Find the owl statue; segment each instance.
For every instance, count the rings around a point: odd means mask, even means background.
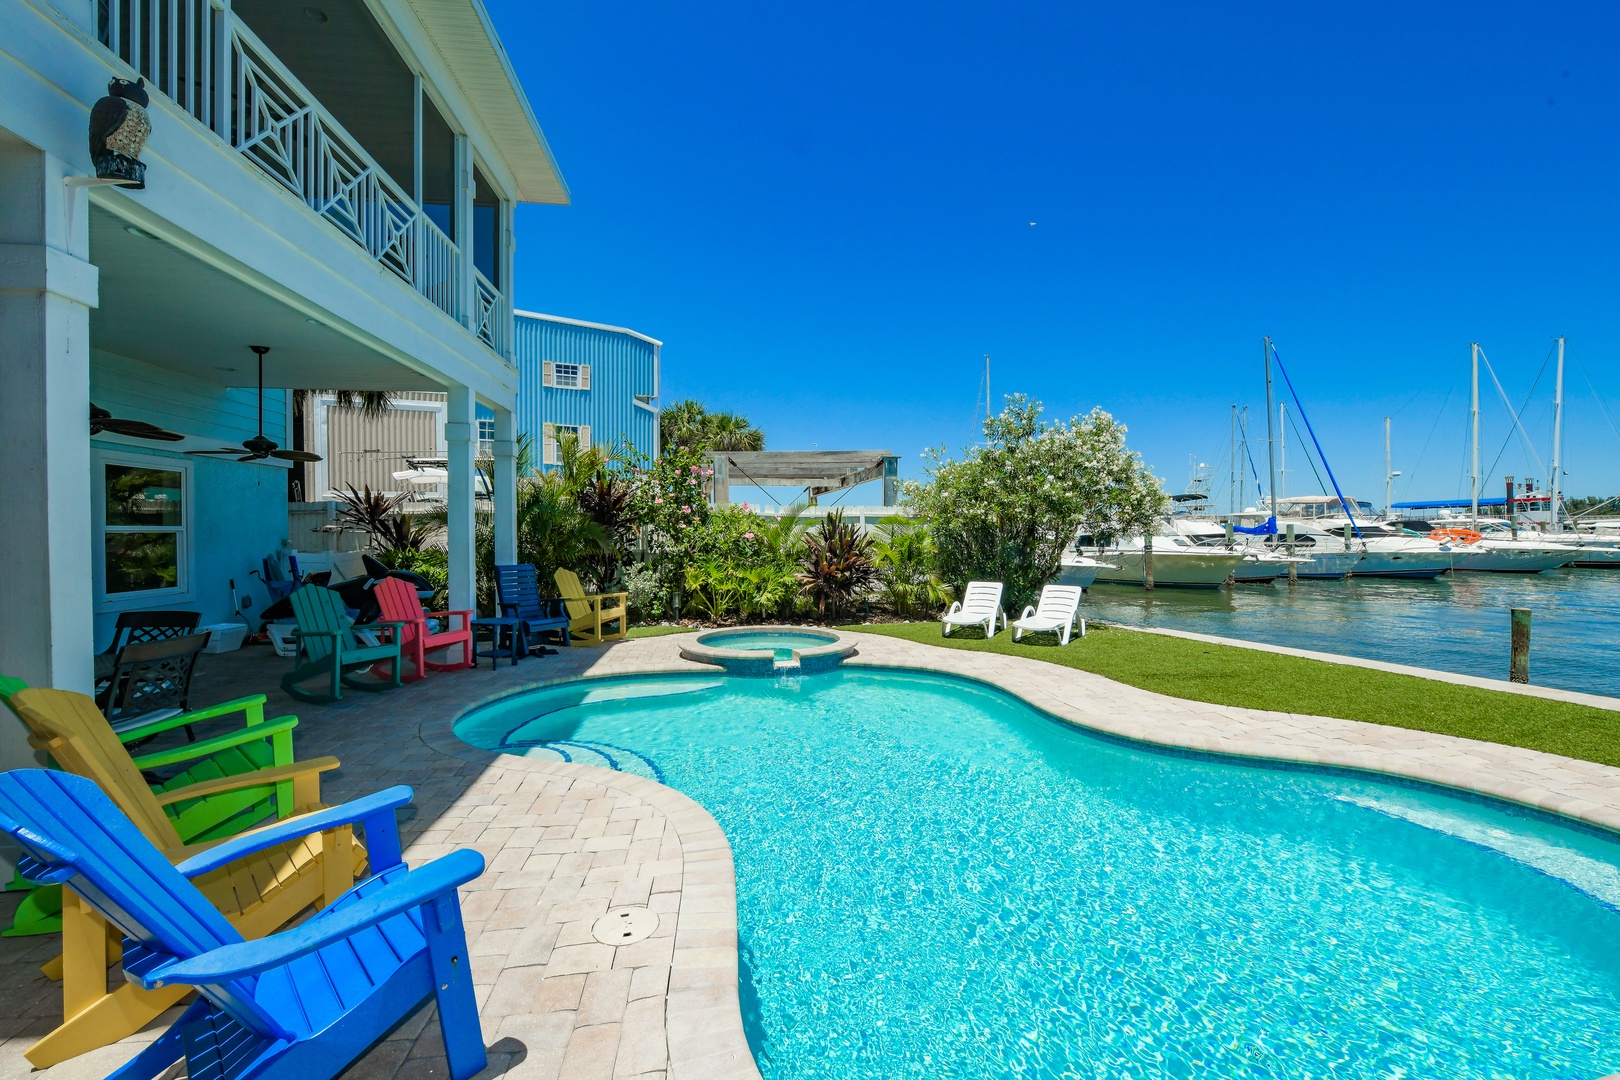
[[[150,100],[142,78],[132,82],[114,77],[108,84],[108,96],[99,99],[92,108],[89,124],[89,148],[98,178],[128,181],[127,187],[143,190],[145,166],[138,158],[152,129],[146,107]]]

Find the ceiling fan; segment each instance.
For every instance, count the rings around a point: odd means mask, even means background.
[[[90,408],[90,435],[96,435],[105,432],[135,438],[171,442],[182,441],[185,436],[142,421],[112,417],[110,412],[91,403]]]
[[[260,460],[268,458],[299,462],[314,462],[322,460],[321,456],[308,451],[280,449],[277,443],[267,438],[263,432],[264,356],[271,348],[255,344],[249,348],[256,353],[258,358],[258,433],[253,437],[243,441],[241,448],[223,448],[215,450],[191,450],[186,453],[194,455],[231,455],[241,462]]]

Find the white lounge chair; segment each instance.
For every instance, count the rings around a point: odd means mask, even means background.
[[[998,617],[1003,628],[1008,624],[1000,605],[1004,585],[999,582],[968,582],[961,601],[953,602],[950,609],[942,618],[942,636],[948,636],[954,626],[983,626],[987,639],[994,636]]]
[[[1079,586],[1048,585],[1043,588],[1037,606],[1027,606],[1019,619],[1012,623],[1015,642],[1026,632],[1056,631],[1060,636],[1061,644],[1068,644],[1083,592]],[[1079,618],[1080,637],[1086,636],[1085,619]]]

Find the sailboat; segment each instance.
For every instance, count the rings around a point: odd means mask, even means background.
[[[1471,342],[1471,479],[1470,514],[1467,528],[1443,528],[1435,531],[1453,540],[1453,567],[1456,571],[1534,574],[1554,569],[1572,562],[1581,553],[1571,545],[1530,538],[1515,538],[1508,527],[1482,529],[1479,511],[1480,482],[1479,439],[1479,376],[1480,346]],[[1551,527],[1556,534],[1560,529],[1558,479],[1560,465],[1562,414],[1562,391],[1565,341],[1561,336],[1557,339],[1558,357],[1555,404]]]
[[[1315,447],[1334,489],[1334,497],[1281,500],[1274,497],[1270,501],[1272,513],[1264,527],[1242,531],[1276,537],[1278,512],[1314,512],[1324,517],[1302,517],[1292,520],[1297,535],[1310,536],[1312,550],[1327,551],[1341,538],[1344,552],[1360,553],[1352,573],[1356,576],[1432,579],[1452,569],[1451,545],[1426,538],[1405,535],[1373,522],[1369,513],[1366,521],[1357,519],[1357,509],[1371,510],[1366,504],[1345,499],[1318,442]],[[1265,339],[1269,413],[1271,406],[1271,361],[1274,357],[1286,381],[1287,374],[1269,338]],[[1288,383],[1301,419],[1315,442],[1314,433],[1299,396]],[[1341,520],[1335,517],[1341,509],[1344,515]]]

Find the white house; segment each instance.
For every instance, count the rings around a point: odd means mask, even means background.
[[[513,413],[517,394],[511,291],[512,204],[568,202],[567,190],[480,0],[0,0],[0,451],[9,495],[0,518],[5,600],[0,603],[0,672],[43,685],[89,691],[94,660],[118,611],[137,607],[198,610],[205,625],[231,617],[230,579],[246,591],[251,570],[286,537],[287,461],[192,453],[239,446],[259,433],[287,449],[289,392],[296,388],[378,389],[446,394],[451,606],[474,606],[473,465],[480,405],[492,416],[497,561],[514,561]],[[144,78],[150,95],[144,190],[98,183],[87,143],[91,111],[112,78]],[[160,442],[90,428],[92,401],[118,421],[140,421],[183,437]],[[20,731],[0,730],[0,767],[17,760]],[[254,346],[267,346],[261,399]]]

